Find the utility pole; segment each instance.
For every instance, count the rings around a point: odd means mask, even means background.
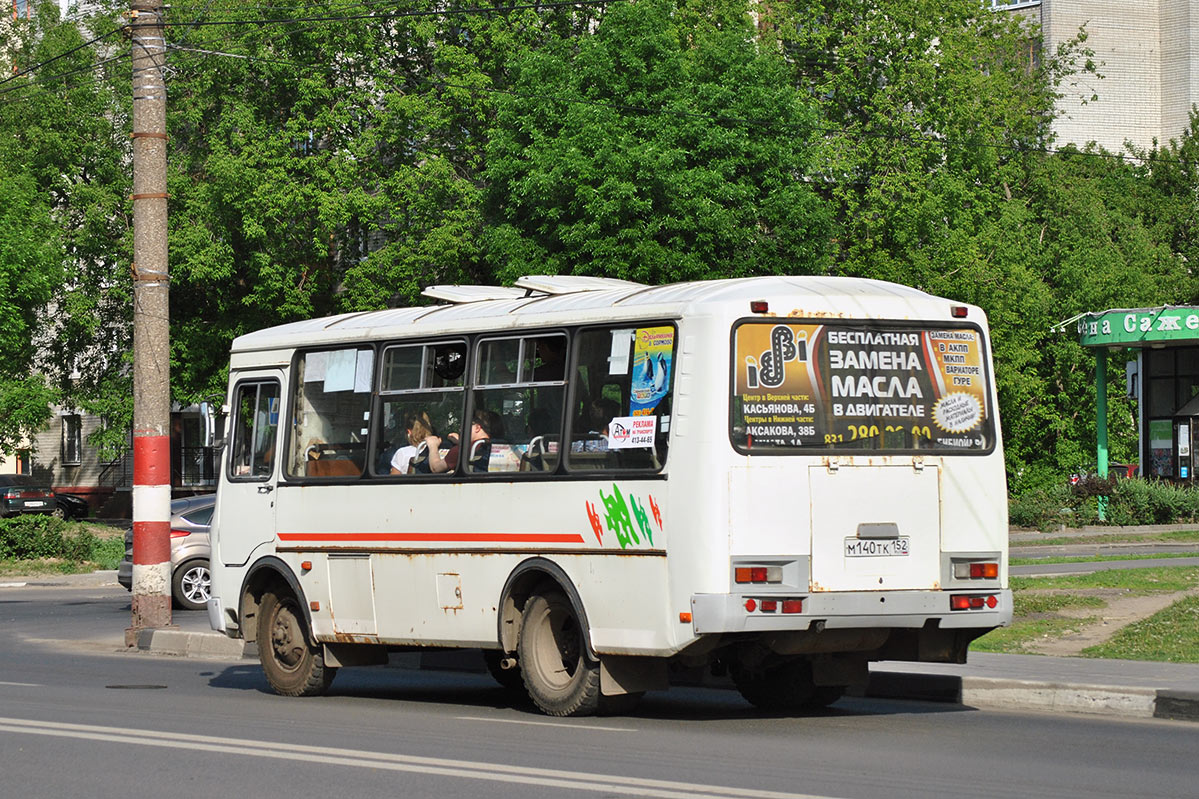
[[[165,44],[162,5],[156,0],[135,0],[131,6],[133,115],[132,119],[134,248],[132,270],[134,284],[133,447],[133,568],[131,625],[126,631],[126,645],[135,646],[142,629],[168,627],[171,623],[170,523],[170,474],[169,303],[167,241]]]

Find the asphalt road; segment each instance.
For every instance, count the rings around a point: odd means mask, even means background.
[[[829,710],[803,717],[764,717],[728,690],[680,689],[649,695],[633,716],[574,720],[545,718],[480,675],[386,669],[343,669],[326,698],[292,699],[271,695],[256,663],[114,652],[129,617],[128,594],[111,586],[85,589],[0,589],[0,795],[19,797],[194,797],[198,795],[262,797],[540,797],[599,796],[693,797],[927,797],[932,796],[1193,797],[1198,776],[1199,724],[967,710],[957,706],[874,700],[842,700]]]

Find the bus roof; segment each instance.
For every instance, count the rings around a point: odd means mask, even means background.
[[[455,300],[445,304],[350,313],[284,324],[246,334],[233,340],[233,353],[463,332],[606,322],[638,318],[677,318],[687,315],[725,314],[735,316],[750,316],[749,301],[765,299],[776,316],[896,319],[949,319],[948,302],[919,290],[888,282],[861,278],[810,276],[773,276],[688,282],[657,286],[589,278],[572,290],[568,279],[536,275],[525,284],[544,286],[543,290],[528,289],[530,296],[513,296],[514,290],[491,287],[434,287],[426,293]],[[981,321],[982,315],[975,310],[972,318]]]

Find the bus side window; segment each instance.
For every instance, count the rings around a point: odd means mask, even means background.
[[[232,475],[236,477],[262,478],[270,475],[273,467],[278,422],[279,402],[279,385],[273,381],[257,383],[243,383],[237,387],[234,407],[236,415],[230,460]]]
[[[570,470],[659,470],[664,465],[667,454],[673,384],[675,331],[672,325],[654,325],[635,328],[604,328],[587,330],[578,334],[577,361],[574,377],[574,405],[571,409],[571,433],[566,464]]]
[[[450,434],[461,434],[464,398],[464,380],[467,346],[463,340],[387,347],[383,352],[378,407],[375,417],[379,426],[370,470],[376,475],[412,475],[435,474],[426,443],[430,435],[440,438],[439,455],[443,460],[455,443]]]
[[[568,340],[562,332],[509,338],[484,340],[479,343],[473,404],[476,413],[480,411],[498,416],[491,435],[487,463],[469,465],[467,470],[492,472],[507,471],[551,472],[556,470],[560,458]]]
[[[338,350],[307,352],[298,357],[296,368],[296,389],[290,415],[292,426],[286,465],[290,477],[329,477],[362,475],[366,461],[366,444],[370,413],[371,385],[373,377],[374,351],[368,348],[347,348]]]

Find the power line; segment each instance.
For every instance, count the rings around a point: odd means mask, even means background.
[[[243,25],[256,24],[260,25],[294,23],[341,22],[369,19],[376,20],[385,20],[405,18],[421,18],[463,15],[477,15],[506,13],[513,11],[547,9],[551,10],[593,6],[606,6],[615,3],[630,3],[634,0],[569,0],[565,2],[533,3],[507,6],[463,8],[426,11],[408,11],[383,14],[369,14],[283,18],[242,19],[165,22],[166,27],[197,27]]]
[[[107,38],[126,29],[129,25],[122,25],[112,30],[96,37],[53,57],[15,73],[10,77],[0,81],[1,86],[46,66]]]

